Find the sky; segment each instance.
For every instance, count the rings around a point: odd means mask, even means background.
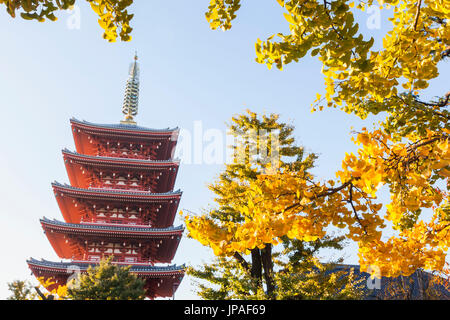
[[[104,40],[95,14],[85,1],[78,1],[75,11],[58,13],[58,22],[41,23],[11,18],[0,6],[0,89],[2,117],[0,128],[1,149],[0,154],[1,199],[0,220],[1,230],[0,299],[8,297],[7,282],[17,279],[33,279],[25,261],[30,257],[59,261],[38,222],[43,216],[63,220],[50,185],[52,181],[68,183],[61,153],[62,148],[75,149],[69,123],[71,117],[96,123],[118,123],[122,118],[121,107],[129,63],[137,49],[141,69],[138,125],[154,128],[178,127],[193,134],[195,127],[204,148],[208,143],[208,132],[225,133],[226,124],[231,117],[248,109],[260,113],[279,113],[282,120],[295,126],[295,138],[306,150],[320,155],[314,173],[320,178],[334,177],[333,172],[340,168],[345,153],[355,151],[356,147],[350,139],[351,130],[370,125],[380,118],[370,117],[364,121],[338,110],[331,109],[310,113],[311,106],[317,92],[323,92],[323,79],[320,62],[316,58],[306,57],[299,62],[288,65],[283,71],[268,68],[255,62],[254,42],[259,38],[264,39],[274,33],[288,31],[280,6],[273,0],[245,0],[231,31],[211,31],[204,16],[209,1],[136,1],[129,10],[135,15],[132,21],[132,41],[111,43]],[[207,187],[221,172],[224,164],[184,161],[180,167],[175,188],[184,191],[179,209],[199,212],[214,205],[213,196]],[[213,252],[193,240],[183,237],[173,262],[177,264],[198,265],[211,259]],[[440,78],[433,80],[424,97],[433,97],[448,90],[450,68],[448,63],[442,65]],[[370,16],[363,14],[360,18],[362,32],[373,35],[377,44],[381,43],[382,35],[389,27],[386,16],[381,16],[380,28],[366,29]],[[176,299],[198,299],[192,279],[185,277],[176,294]],[[356,247],[351,244],[343,253],[346,263],[357,264]],[[183,223],[178,216],[174,225]]]

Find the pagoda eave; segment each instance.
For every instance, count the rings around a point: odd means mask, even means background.
[[[155,228],[139,226],[104,224],[91,224],[87,223],[79,224],[75,224],[67,223],[55,220],[49,220],[45,218],[40,220],[43,227],[47,230],[51,230],[61,232],[81,234],[87,234],[100,235],[107,234],[112,236],[116,235],[122,237],[142,237],[146,238],[157,237],[162,237],[181,236],[184,230],[182,226],[166,228]]]
[[[163,145],[159,155],[165,159],[172,158],[179,134],[179,128],[158,130],[156,129],[149,129],[133,125],[120,124],[116,125],[100,124],[94,124],[89,122],[72,119],[71,120],[72,131],[77,152],[83,154],[96,155],[97,151],[92,137],[101,137],[113,140],[144,142],[161,141]]]
[[[93,166],[108,165],[116,167],[133,168],[148,168],[149,171],[155,168],[160,169],[164,169],[169,168],[178,167],[180,162],[179,160],[147,160],[127,158],[115,157],[111,157],[95,156],[85,155],[74,152],[64,149],[62,152],[65,160],[69,160],[76,161],[81,164],[91,165]]]
[[[53,187],[56,199],[65,221],[69,223],[79,223],[87,220],[89,214],[88,210],[94,210],[93,207],[97,205],[98,207],[105,204],[121,206],[129,205],[139,208],[143,208],[158,207],[157,212],[154,213],[152,225],[154,227],[163,228],[171,226],[174,220],[180,201],[181,193],[162,194],[154,194],[143,192],[139,194],[133,193],[134,197],[130,198],[126,193],[115,192],[111,191],[98,191],[68,188],[55,185]]]
[[[71,259],[69,258],[86,259],[89,254],[86,244],[89,242],[95,242],[103,241],[107,243],[115,243],[120,244],[124,243],[135,244],[137,250],[146,249],[148,252],[152,252],[152,256],[140,257],[147,261],[151,260],[154,263],[169,263],[173,258],[182,236],[183,230],[182,226],[161,229],[144,227],[136,227],[111,225],[85,224],[71,224],[53,220],[41,219],[41,224],[46,235],[55,251],[60,258]]]
[[[97,133],[111,133],[119,135],[139,135],[141,139],[142,136],[147,137],[156,137],[160,136],[167,137],[178,137],[179,128],[155,129],[141,127],[136,125],[116,124],[96,124],[91,122],[85,121],[81,121],[75,118],[71,118],[70,122],[73,128],[89,130],[93,131]]]
[[[145,191],[123,191],[119,189],[104,189],[96,188],[84,189],[60,184],[56,182],[51,183],[56,196],[75,196],[79,198],[102,199],[109,199],[107,200],[116,199],[122,201],[145,201],[150,202],[160,200],[179,200],[183,192],[179,191],[162,193],[153,193]]]
[[[130,273],[135,274],[145,282],[146,297],[153,299],[159,297],[171,297],[175,293],[185,274],[185,266],[176,266],[158,267],[139,264],[128,264],[118,263],[116,264],[126,266],[131,265]],[[47,285],[47,289],[51,291],[62,285],[65,285],[69,277],[75,272],[86,273],[89,266],[94,266],[98,264],[83,261],[61,262],[52,262],[43,260],[39,261],[32,258],[26,261],[30,269],[37,278],[44,278],[45,281],[50,279],[54,282]]]
[[[92,186],[106,186],[105,181],[117,183],[113,177],[106,178],[108,174],[124,174],[123,180],[130,185],[134,181],[129,178],[134,177],[135,183],[144,176],[153,175],[155,179],[156,183],[152,184],[147,184],[147,191],[150,191],[150,185],[154,192],[169,192],[173,189],[179,165],[179,161],[170,160],[162,161],[151,160],[131,159],[117,158],[94,156],[86,156],[71,152],[67,150],[63,150],[64,161],[71,185],[77,188],[88,188]],[[123,185],[122,189],[127,185]],[[115,186],[108,186],[112,188]]]

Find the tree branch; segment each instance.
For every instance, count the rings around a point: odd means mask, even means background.
[[[365,234],[367,235],[367,231],[365,226],[363,225],[361,220],[357,213],[357,211],[353,203],[353,184],[350,184],[349,193],[349,200],[347,201],[351,206],[354,213],[354,215],[357,220],[359,224],[363,229]]]
[[[264,278],[266,283],[267,289],[267,295],[268,295],[270,299],[274,299],[275,284],[273,278],[273,268],[272,245],[268,243],[266,243],[264,248],[261,251],[261,258],[263,266],[264,272]]]
[[[250,272],[250,267],[247,261],[237,252],[235,252],[233,256],[239,263],[247,272]]]
[[[417,8],[416,13],[414,26],[414,30],[416,30],[418,23],[420,15],[420,11],[422,2],[422,0],[418,0],[417,3]]]
[[[37,293],[41,298],[43,300],[54,300],[54,296],[52,295],[45,296],[41,291],[39,288],[40,287],[34,287]]]
[[[251,268],[251,274],[252,278],[256,279],[257,283],[258,288],[262,285],[262,265],[261,256],[259,248],[255,248],[251,250],[251,257],[252,261]]]

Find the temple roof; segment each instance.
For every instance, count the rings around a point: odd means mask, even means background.
[[[86,155],[71,151],[66,148],[65,147],[62,151],[63,154],[69,156],[73,158],[77,158],[81,160],[92,162],[110,164],[108,163],[119,164],[128,164],[136,166],[163,166],[168,167],[174,164],[179,165],[180,161],[179,159],[165,160],[147,160],[130,158],[108,157]]]
[[[99,263],[94,263],[78,261],[64,262],[54,262],[48,261],[43,259],[39,260],[32,258],[30,258],[27,263],[34,266],[47,269],[53,269],[62,270],[66,271],[69,267],[72,268],[75,266],[79,267],[81,271],[86,271],[89,266],[95,267]],[[184,264],[179,266],[175,265],[165,266],[154,266],[143,264],[119,263],[115,264],[127,266],[132,265],[130,271],[134,273],[153,273],[157,274],[172,273],[170,274],[184,272],[185,266]]]
[[[149,226],[139,225],[123,225],[86,223],[76,224],[63,222],[44,218],[40,220],[45,233],[56,253],[61,258],[85,259],[87,253],[87,249],[84,245],[88,239],[95,241],[101,241],[98,239],[111,243],[124,243],[128,242],[138,244],[142,250],[140,258],[146,261],[150,260],[154,262],[165,263],[170,263],[174,256],[184,230],[183,226],[163,228],[154,228]]]
[[[167,133],[171,134],[174,132],[180,131],[178,127],[172,128],[158,129],[148,128],[140,126],[129,124],[122,124],[124,123],[116,124],[97,124],[86,121],[85,120],[81,121],[75,118],[71,118],[70,121],[73,124],[82,125],[80,126],[88,127],[92,129],[103,129],[128,132],[130,131],[138,133]]]
[[[129,226],[123,225],[105,224],[85,223],[79,224],[75,224],[63,222],[56,220],[52,220],[45,218],[39,220],[43,225],[47,225],[58,229],[65,230],[72,229],[81,230],[89,232],[109,232],[113,233],[136,234],[143,234],[147,235],[151,234],[160,235],[177,235],[181,234],[184,230],[182,225],[176,227],[160,228],[155,228],[148,226]]]
[[[92,188],[88,189],[78,188],[65,184],[65,185],[54,182],[52,185],[55,196],[62,214],[66,222],[75,223],[81,222],[83,217],[88,214],[87,207],[93,207],[97,202],[101,205],[111,205],[115,207],[124,207],[130,204],[138,205],[141,207],[149,205],[148,209],[152,209],[151,220],[149,216],[144,217],[146,222],[152,221],[154,226],[167,227],[172,225],[180,200],[182,193],[181,191],[162,193],[153,193],[145,191],[123,191],[115,189],[104,189]],[[158,205],[161,210],[153,208]],[[144,214],[150,214],[148,210]],[[152,216],[155,212],[156,216]]]
[[[183,278],[185,273],[185,265],[154,266],[146,264],[134,263],[123,263],[111,262],[121,266],[131,266],[130,272],[145,280],[146,296],[152,299],[159,297],[171,297],[177,289]],[[46,283],[46,288],[51,291],[62,285],[66,284],[70,276],[79,272],[86,273],[90,266],[95,267],[99,264],[86,261],[57,262],[53,262],[45,260],[38,260],[31,258],[27,260],[28,266],[36,277],[42,277],[46,280],[51,279],[51,283]]]
[[[67,184],[62,184],[55,181],[52,183],[52,187],[59,189],[64,189],[69,192],[81,195],[87,195],[111,197],[124,197],[143,198],[166,199],[178,199],[183,193],[179,190],[171,192],[161,193],[153,193],[145,191],[125,191],[114,189],[102,189],[92,188],[88,189],[76,188],[71,186]]]

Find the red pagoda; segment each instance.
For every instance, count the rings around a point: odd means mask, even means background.
[[[89,265],[96,265],[102,258],[113,256],[114,263],[126,266],[131,264],[131,272],[145,280],[146,297],[151,298],[173,296],[184,275],[184,266],[164,265],[172,262],[183,233],[183,227],[172,227],[182,192],[173,190],[179,164],[173,157],[178,137],[179,129],[151,129],[138,126],[133,118],[137,114],[139,90],[139,68],[136,57],[130,68],[130,72],[126,87],[123,108],[125,119],[118,124],[109,125],[92,123],[74,119],[70,120],[76,151],[63,150],[62,154],[69,179],[70,185],[53,182],[52,188],[65,222],[44,218],[40,220],[43,230],[56,253],[61,259],[70,259],[66,262],[54,262],[32,259],[27,262],[34,275],[46,279],[53,279],[54,284],[47,289],[51,290],[60,285],[64,285],[75,269],[85,273]]]

